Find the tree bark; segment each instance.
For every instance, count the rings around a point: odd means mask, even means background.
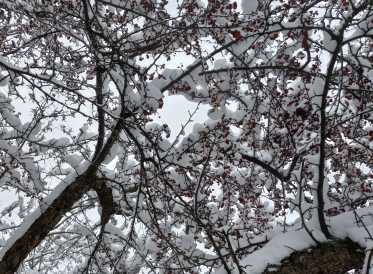
[[[268,274],[272,273],[281,274],[343,274],[354,269],[358,270],[362,268],[364,263],[365,253],[364,249],[357,244],[346,238],[345,240],[338,239],[334,239],[320,244],[319,246],[300,251],[295,252],[288,257],[281,261],[280,265],[272,265],[268,266],[264,273]]]
[[[40,216],[32,224],[27,230],[12,246],[4,255],[4,256],[0,262],[0,274],[14,274],[17,270],[22,262],[32,250],[40,244],[40,243],[53,229],[67,212],[71,210],[72,206],[92,187],[92,181],[96,180],[95,176],[80,176],[64,190]]]

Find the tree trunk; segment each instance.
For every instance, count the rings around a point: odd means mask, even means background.
[[[92,187],[92,182],[95,178],[91,179],[83,175],[79,177],[62,192],[52,203],[32,224],[27,230],[9,249],[4,255],[0,263],[0,274],[14,274],[17,270],[22,262],[32,250],[40,244],[40,243],[53,229],[67,212],[71,210],[72,206]]]
[[[346,238],[345,240],[335,239],[320,244],[319,246],[300,251],[295,252],[288,257],[281,261],[281,265],[269,265],[264,273],[268,274],[272,273],[281,274],[343,274],[352,269],[361,269],[364,263],[365,253],[364,249],[357,244]]]

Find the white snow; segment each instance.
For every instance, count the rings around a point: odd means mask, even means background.
[[[8,75],[3,75],[1,72],[0,75],[0,87],[3,87],[8,85],[8,81],[9,77]]]
[[[256,0],[242,0],[241,3],[241,7],[244,13],[249,14],[250,14],[256,11],[258,7],[258,1]]]
[[[332,53],[334,52],[337,45],[337,41],[332,39],[330,35],[327,31],[323,31],[324,38],[323,41],[324,46],[328,51]]]
[[[83,157],[79,155],[75,154],[70,154],[72,155],[66,155],[64,158],[64,159],[68,164],[74,168],[78,166],[79,164],[83,159]]]

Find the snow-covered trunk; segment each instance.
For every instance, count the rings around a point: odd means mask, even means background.
[[[334,239],[333,240],[323,243],[320,246],[293,253],[292,255],[281,261],[281,264],[277,265],[269,265],[263,274],[269,273],[284,274],[295,274],[299,273],[316,274],[322,273],[335,274],[346,273],[352,269],[360,269],[364,263],[365,251],[357,244],[348,239],[344,240]]]
[[[22,263],[32,250],[40,244],[40,243],[53,229],[61,219],[72,207],[91,187],[92,182],[95,178],[92,171],[85,173],[77,178],[74,182],[67,187],[39,217],[34,220],[28,220],[33,223],[28,228],[23,235],[22,235],[10,246],[0,262],[1,273],[6,274],[15,274],[21,263]],[[28,224],[24,223],[23,226]]]

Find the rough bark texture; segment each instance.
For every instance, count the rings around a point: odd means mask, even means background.
[[[365,251],[357,244],[348,239],[343,240],[339,239],[334,239],[327,242],[323,243],[316,247],[310,248],[299,252],[295,252],[287,258],[281,261],[281,265],[269,265],[264,273],[288,274],[343,274],[350,270],[362,268],[365,256]]]

